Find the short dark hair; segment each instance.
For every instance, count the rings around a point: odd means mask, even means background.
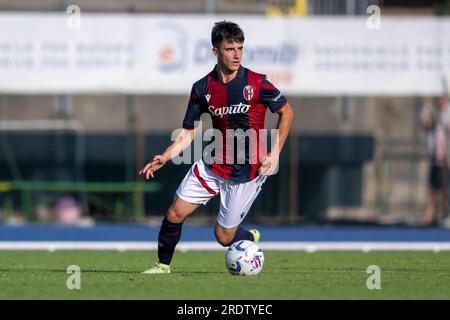
[[[217,48],[222,41],[243,43],[245,39],[244,33],[238,24],[234,23],[230,21],[223,20],[215,23],[211,33],[211,40],[213,47]]]

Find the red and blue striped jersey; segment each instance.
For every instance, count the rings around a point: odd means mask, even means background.
[[[268,107],[272,113],[278,112],[287,104],[287,100],[273,84],[262,74],[256,73],[240,65],[240,67],[235,78],[227,83],[221,82],[215,67],[210,73],[198,81],[194,83],[183,124],[184,129],[194,129],[194,122],[199,120],[202,113],[209,113],[212,119],[213,128],[219,130],[222,134],[223,150],[215,150],[215,162],[205,164],[216,174],[224,178],[240,182],[250,181],[258,176],[258,172],[264,152],[261,148],[259,130],[264,129],[265,115]],[[244,143],[239,145],[239,138],[233,137],[234,143],[229,139],[230,133],[240,128],[245,132],[257,132],[256,139],[244,138]],[[241,154],[241,161],[236,160]],[[245,152],[243,158],[241,152]],[[241,148],[242,144],[246,148]]]

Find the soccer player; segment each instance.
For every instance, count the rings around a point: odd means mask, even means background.
[[[240,240],[249,240],[258,243],[260,239],[260,233],[257,229],[246,230],[240,225],[260,191],[263,184],[268,176],[276,173],[279,153],[283,147],[292,123],[293,111],[286,99],[269,81],[265,75],[256,73],[242,66],[241,61],[243,55],[244,33],[237,24],[227,21],[215,22],[211,33],[212,51],[217,58],[217,63],[212,71],[193,85],[182,130],[173,143],[160,155],[156,155],[139,173],[148,179],[168,161],[177,156],[191,144],[195,135],[195,123],[204,112],[210,114],[214,128],[219,130],[223,135],[223,148],[215,151],[214,161],[210,163],[202,159],[194,163],[176,191],[176,195],[163,220],[158,237],[158,261],[155,266],[143,273],[170,273],[170,264],[177,244],[181,235],[182,225],[186,218],[201,205],[205,205],[215,195],[220,194],[220,207],[214,231],[217,241],[224,247]],[[231,156],[234,148],[226,137],[231,129],[253,130],[257,132],[264,129],[265,114],[268,107],[272,113],[278,113],[279,117],[277,126],[278,136],[272,146],[271,151],[261,155],[257,152],[256,158],[249,159],[250,150],[259,150],[259,138],[250,140],[250,146],[245,148],[245,161],[236,161],[235,156]]]

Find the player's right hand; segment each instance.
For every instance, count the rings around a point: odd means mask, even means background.
[[[165,164],[167,160],[161,155],[156,155],[151,162],[147,163],[139,172],[139,175],[145,175],[146,179],[149,179],[150,175],[153,179],[154,177],[154,172],[158,170]]]

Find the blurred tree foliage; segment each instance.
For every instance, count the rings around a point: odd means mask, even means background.
[[[435,5],[435,14],[438,16],[445,16],[450,15],[450,0],[440,0],[442,1],[438,1]]]

